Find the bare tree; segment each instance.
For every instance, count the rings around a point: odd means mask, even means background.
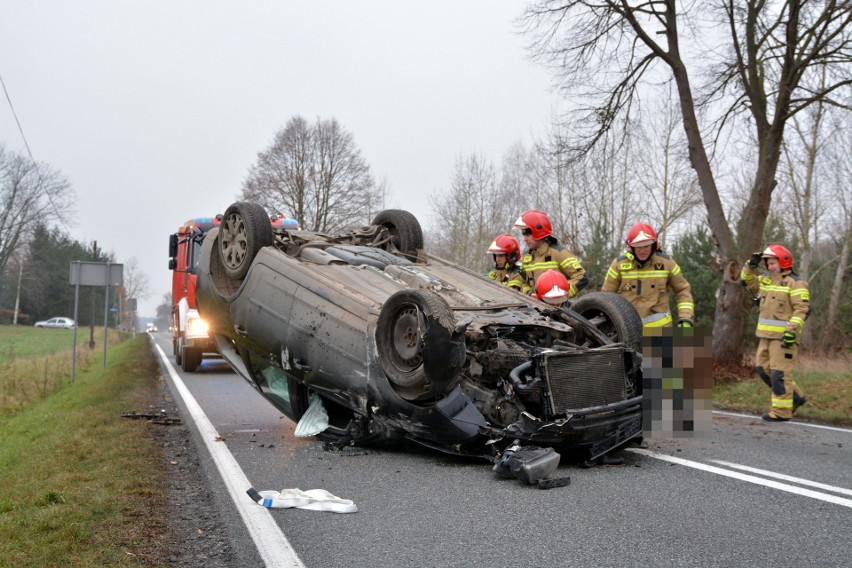
[[[326,120],[319,119],[312,125],[299,115],[290,119],[282,130],[277,131],[272,144],[259,154],[243,184],[241,198],[258,202],[270,211],[281,211],[296,218],[305,229],[332,232],[354,223],[362,224],[369,221],[368,216],[376,211],[385,189],[377,186],[368,165],[361,155],[352,135],[334,119]]]
[[[586,180],[586,190],[582,192],[574,192],[583,204],[585,223],[589,230],[607,233],[607,240],[617,248],[623,245],[629,226],[641,219],[647,220],[647,210],[642,198],[636,190],[636,158],[631,138],[622,142],[605,140],[586,155],[580,165],[586,165],[585,170],[592,173],[592,177]]]
[[[852,194],[849,190],[849,181],[852,177],[852,132],[847,128],[837,133],[835,143],[829,149],[829,170],[832,174],[829,180],[836,192],[835,206],[834,210],[837,214],[832,233],[836,235],[835,243],[839,253],[837,257],[838,264],[831,289],[826,321],[824,327],[828,336],[834,338],[834,342],[843,337],[839,332],[838,324],[842,299],[841,295],[849,264],[850,254],[852,247]]]
[[[160,304],[157,305],[156,310],[155,324],[162,330],[169,329],[172,319],[172,295],[170,291],[163,294]]]
[[[759,246],[770,205],[786,124],[792,117],[818,100],[839,106],[848,102],[833,98],[837,90],[850,83],[852,3],[833,0],[818,3],[801,0],[720,0],[683,6],[674,0],[540,0],[526,11],[527,29],[534,39],[533,48],[538,57],[559,67],[565,91],[585,106],[579,111],[577,151],[583,151],[608,136],[611,126],[620,118],[629,121],[640,109],[642,88],[650,88],[661,78],[669,77],[676,86],[691,165],[696,173],[708,216],[724,267],[714,323],[714,358],[724,364],[741,361],[745,308],[738,280],[741,259]],[[740,218],[737,232],[733,231],[721,199],[705,137],[713,141],[742,119],[751,125],[757,149],[748,201]],[[701,35],[703,10],[715,7],[722,12],[728,36],[724,44],[703,50],[700,57],[690,63],[688,50],[694,45],[707,46]],[[705,89],[694,89],[691,76],[704,71],[709,73]],[[828,79],[822,88],[818,82],[824,68]],[[699,117],[708,117],[709,123],[702,123]]]
[[[811,270],[813,249],[823,235],[820,229],[823,221],[830,212],[831,205],[822,184],[831,185],[830,175],[820,175],[821,159],[829,142],[837,139],[843,126],[841,121],[832,121],[831,110],[823,101],[818,101],[805,111],[794,117],[791,122],[793,136],[789,137],[783,146],[784,167],[780,173],[782,204],[787,217],[793,221],[801,244],[800,261],[797,265],[800,275],[807,280]]]
[[[431,209],[441,231],[433,236],[433,248],[439,255],[475,270],[482,270],[486,266],[488,246],[497,233],[509,230],[495,228],[495,221],[499,216],[498,212],[500,200],[494,166],[480,156],[472,155],[465,158],[461,157],[457,159],[449,193],[430,195]]]
[[[533,204],[537,204],[536,196],[542,195],[542,180],[537,167],[537,152],[527,150],[521,142],[515,142],[505,154],[501,165],[498,186],[499,199],[497,204],[498,210],[494,212],[494,224],[493,231],[497,234],[510,232],[514,222],[523,212],[531,208]]]
[[[128,311],[126,300],[134,298],[140,300],[147,299],[150,295],[150,283],[148,275],[141,271],[137,257],[130,257],[123,265],[124,292],[125,296],[122,308],[122,321],[126,322],[131,329],[136,329],[136,313]]]
[[[23,246],[38,222],[48,224],[53,221],[64,222],[73,209],[74,193],[72,186],[64,176],[47,164],[36,164],[29,157],[6,150],[4,146],[0,144],[0,274],[4,273],[7,262],[19,247]]]
[[[669,90],[662,102],[644,122],[637,133],[638,144],[633,145],[635,157],[634,166],[636,170],[635,183],[640,189],[639,194],[648,219],[656,228],[662,245],[665,246],[670,233],[678,222],[686,218],[702,202],[696,179],[684,150],[686,146],[677,103]]]

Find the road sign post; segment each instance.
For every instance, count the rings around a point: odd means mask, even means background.
[[[75,320],[75,328],[73,342],[72,369],[72,383],[74,383],[76,367],[76,353],[79,286],[105,286],[104,330],[103,367],[106,366],[108,324],[109,294],[110,286],[123,286],[123,264],[90,262],[82,261],[71,261],[69,283],[75,286],[75,304],[74,308]]]

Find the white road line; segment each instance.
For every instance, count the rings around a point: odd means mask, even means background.
[[[197,426],[204,442],[248,531],[252,538],[263,561],[269,568],[305,568],[303,564],[268,510],[251,501],[245,491],[252,486],[224,442],[216,441],[219,435],[214,427],[166,357],[165,352],[152,340],[190,414]]]
[[[848,429],[823,425],[797,421],[785,422],[792,425],[808,427],[833,431],[848,433],[852,434],[852,429]],[[761,420],[760,416],[722,411],[713,411],[713,414],[725,416],[747,418]]]
[[[766,479],[744,474],[705,464],[654,452],[649,450],[637,448],[627,448],[626,451],[648,456],[653,458],[720,475],[752,483],[811,498],[852,508],[852,499],[848,499],[837,496],[789,485]]]
[[[852,496],[852,490],[811,481],[806,479],[799,478],[766,470],[719,460],[711,460],[711,462],[732,468],[749,472],[786,481],[846,495]]]

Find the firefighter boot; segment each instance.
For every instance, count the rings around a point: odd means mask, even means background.
[[[805,396],[801,396],[795,392],[793,394],[793,402],[792,413],[795,414],[799,407],[803,405],[807,402],[807,398]]]
[[[776,415],[772,412],[768,412],[763,414],[761,418],[765,421],[772,422],[776,422],[789,421],[791,418],[783,418]]]

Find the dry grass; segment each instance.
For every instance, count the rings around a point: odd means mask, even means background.
[[[5,339],[3,353],[0,359],[0,416],[15,414],[70,383],[72,374],[71,330],[49,330],[4,326],[2,333]],[[78,337],[76,364],[76,373],[80,374],[103,361],[103,328],[93,351]],[[109,329],[107,351],[124,340],[122,334]]]
[[[852,373],[852,356],[846,354],[842,354],[831,357],[820,356],[816,356],[808,354],[803,354],[799,356],[798,365],[798,369],[802,372],[815,372],[826,373],[847,374]]]

